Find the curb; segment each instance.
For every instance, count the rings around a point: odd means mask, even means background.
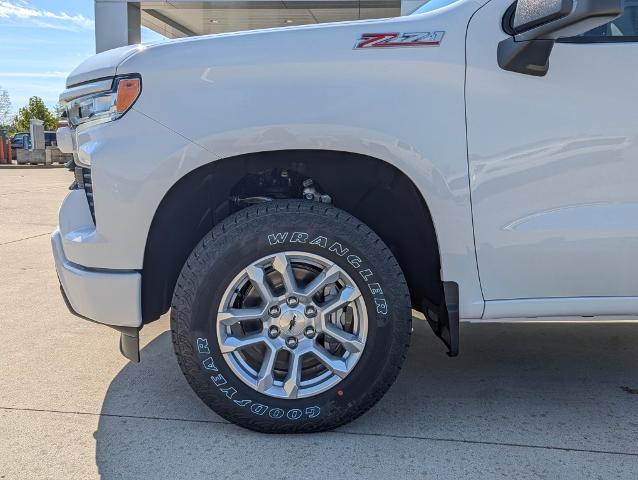
[[[47,165],[29,165],[7,164],[0,164],[0,170],[7,169],[7,170],[16,169],[42,169],[61,168],[65,168],[65,164]]]

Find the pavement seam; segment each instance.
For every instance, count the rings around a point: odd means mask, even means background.
[[[44,233],[19,239],[6,242],[2,243],[0,243],[0,246],[16,243],[30,239],[41,237],[47,235],[51,235],[51,232],[47,232],[45,233]]]
[[[126,418],[148,420],[173,421],[180,422],[204,423],[232,425],[230,422],[219,420],[208,420],[190,419],[169,417],[149,416],[119,414],[99,413],[76,411],[70,411],[47,409],[8,407],[0,406],[0,410],[11,411],[21,411],[41,413],[49,413],[58,414],[77,415],[103,417],[122,418]]]
[[[536,449],[545,450],[553,450],[569,452],[601,454],[623,456],[638,457],[638,453],[603,450],[585,449],[566,447],[561,447],[548,445],[528,444],[475,440],[459,439],[440,437],[415,436],[377,433],[359,432],[339,430],[330,433],[347,435],[381,437],[399,439],[409,439],[441,442],[486,445]]]
[[[459,439],[440,437],[434,437],[390,434],[380,433],[358,432],[343,430],[338,430],[325,433],[336,435],[363,436],[440,442],[509,447],[560,451],[578,453],[586,453],[638,457],[638,453],[604,450],[586,449],[530,444]],[[221,420],[205,420],[152,416],[100,413],[29,408],[7,407],[0,406],[0,410],[11,411],[19,411],[74,415],[81,415],[98,417],[123,418],[146,420],[172,421],[176,422],[199,423],[229,425],[233,425],[232,423]]]

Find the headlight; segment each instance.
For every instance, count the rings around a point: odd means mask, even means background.
[[[68,120],[70,125],[74,127],[88,122],[95,123],[101,123],[116,120],[124,115],[133,105],[141,93],[141,78],[138,76],[122,76],[114,78],[113,87],[111,90],[98,93],[77,98],[67,103],[65,107]]]

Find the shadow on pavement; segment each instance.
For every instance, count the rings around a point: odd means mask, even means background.
[[[289,436],[265,436],[234,427],[207,409],[191,391],[174,360],[169,331],[160,335],[143,349],[141,364],[128,364],[111,383],[103,404],[96,438],[96,461],[103,478],[193,478],[216,475],[222,478],[273,475],[278,478],[308,477],[331,476],[337,463],[337,473],[370,478],[376,473],[423,476],[434,471],[452,472],[442,463],[460,461],[465,451],[490,460],[488,469],[501,461],[517,463],[522,451],[544,456],[551,468],[552,455],[610,455],[638,462],[638,395],[630,393],[638,388],[638,325],[534,324],[467,324],[462,326],[461,357],[450,359],[423,322],[417,320],[409,357],[398,381],[382,401],[362,418],[332,433]],[[459,449],[448,461],[444,455]]]

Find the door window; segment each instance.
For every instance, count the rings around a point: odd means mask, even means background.
[[[599,43],[622,42],[638,42],[638,0],[625,0],[625,11],[623,15],[613,21],[589,31],[581,35],[573,37],[560,39],[557,41],[567,43]]]

